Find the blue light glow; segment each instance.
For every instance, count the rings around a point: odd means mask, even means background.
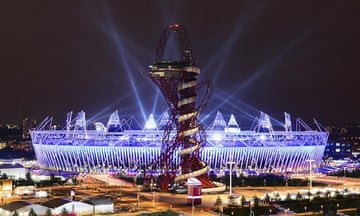
[[[214,140],[215,142],[219,142],[223,140],[223,134],[221,133],[216,133],[212,134],[212,138],[211,136],[212,140]]]
[[[107,19],[105,24],[106,28],[104,27],[102,28],[105,33],[108,37],[110,41],[112,41],[114,45],[116,48],[117,53],[115,54],[119,55],[121,64],[119,65],[123,68],[126,73],[129,82],[136,101],[138,105],[142,115],[144,121],[145,123],[146,117],[144,107],[142,103],[142,101],[138,92],[138,88],[139,86],[135,84],[134,78],[133,75],[134,73],[132,69],[135,67],[130,67],[129,62],[133,62],[135,61],[133,57],[131,56],[131,52],[127,52],[126,49],[124,41],[126,39],[123,39],[117,29],[119,29],[114,27],[113,19],[112,19],[110,11],[107,6],[104,2],[103,5]]]
[[[31,136],[37,160],[44,169],[85,172],[105,172],[122,168],[130,169],[144,165],[151,165],[154,160],[159,157],[162,143],[163,130],[157,128],[153,115],[149,115],[149,128],[157,130],[136,130],[129,128],[119,131],[104,131],[103,125],[97,123],[97,131],[79,127],[72,130],[45,130],[31,131]],[[308,172],[308,159],[314,160],[316,165],[320,165],[327,141],[328,133],[311,130],[307,131],[278,131],[258,132],[254,130],[241,130],[230,132],[225,129],[236,123],[235,117],[222,129],[207,130],[207,142],[201,153],[201,157],[212,169],[220,169],[228,161],[235,161],[239,168],[245,169],[252,165],[257,172]],[[160,121],[159,125],[163,124],[169,116],[164,114]],[[180,161],[179,152],[173,158],[178,165]],[[83,124],[85,113],[79,115]]]
[[[153,114],[150,114],[150,115],[145,124],[144,129],[157,129],[157,125],[154,118]]]

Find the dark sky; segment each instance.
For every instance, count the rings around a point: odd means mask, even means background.
[[[186,28],[192,45],[196,65],[202,69],[200,80],[211,79],[214,83],[214,93],[205,112],[211,114],[219,109],[227,119],[232,112],[243,122],[257,116],[260,109],[282,121],[284,111],[308,121],[314,118],[325,124],[337,121],[351,121],[360,122],[360,1],[301,1],[241,1],[237,0],[217,1],[206,0],[194,1],[150,1],[146,0],[124,1],[9,1],[0,2],[0,59],[1,85],[0,123],[18,122],[26,116],[33,117],[39,121],[48,115],[53,116],[58,123],[64,124],[67,111],[86,111],[89,119],[106,121],[105,117],[118,108],[120,116],[134,115],[140,122],[152,112],[159,116],[165,109],[164,100],[150,80],[142,74],[154,60],[155,51],[161,33],[166,26],[173,23],[180,23]]]

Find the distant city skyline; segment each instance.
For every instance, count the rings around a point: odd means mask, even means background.
[[[325,125],[335,122],[360,122],[359,70],[360,30],[358,26],[360,1],[318,1],[314,2],[292,1],[227,1],[221,4],[217,1],[181,1],[171,2],[157,0],[134,2],[130,1],[44,2],[30,1],[22,2],[21,6],[11,1],[3,2],[0,15],[2,30],[0,37],[1,104],[0,109],[0,123],[19,123],[26,117],[31,117],[40,122],[47,116],[53,116],[57,124],[65,123],[66,113],[72,110],[76,113],[84,109],[88,118],[95,117],[104,122],[112,111],[119,110],[120,116],[134,115],[143,123],[150,113],[159,115],[166,110],[165,102],[153,84],[142,74],[153,61],[157,44],[162,31],[168,24],[179,23],[185,27],[190,38],[196,63],[201,70],[200,80],[211,79],[214,83],[214,93],[204,113],[213,116],[218,110],[227,115],[234,113],[238,119],[251,122],[262,111],[283,122],[283,112],[289,112],[294,118],[301,116],[308,124],[313,117]]]

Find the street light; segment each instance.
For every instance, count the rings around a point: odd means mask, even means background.
[[[155,207],[155,193],[157,192],[153,191],[153,207]]]
[[[309,162],[309,190],[311,193],[312,187],[312,162],[315,162],[315,160],[311,159],[309,159],[305,161]]]
[[[137,186],[137,208],[140,208],[140,194],[139,191],[140,193],[140,188],[141,187]]]
[[[194,216],[194,212],[195,208],[194,203],[194,198],[192,198],[192,216]]]
[[[252,212],[252,208],[251,204],[252,206],[252,201],[255,199],[251,198],[249,200],[250,204],[249,202],[249,216],[253,216],[254,214],[253,210]]]
[[[250,200],[249,209],[250,209],[249,212],[249,216],[250,216],[254,215],[252,213],[251,202]]]
[[[230,165],[230,190],[229,195],[231,199],[232,195],[232,165],[236,163],[231,161],[226,163]]]

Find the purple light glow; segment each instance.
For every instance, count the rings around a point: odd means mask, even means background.
[[[109,170],[132,169],[143,167],[150,167],[160,154],[163,130],[156,128],[149,130],[134,130],[128,127],[125,121],[118,119],[117,112],[110,117],[107,130],[91,130],[84,128],[79,128],[77,124],[71,125],[69,130],[38,130],[30,131],[36,156],[38,161],[43,168],[54,170],[85,172],[105,172]],[[235,124],[236,120],[234,116],[225,125],[221,113],[218,113],[212,125],[213,129],[207,130],[207,143],[201,152],[201,156],[211,169],[219,169],[226,165],[226,161],[234,161],[239,169],[246,169],[250,168],[261,172],[307,172],[308,168],[307,160],[314,160],[317,167],[322,159],[328,136],[327,132],[310,130],[304,131],[293,131],[288,125],[284,124],[284,131],[259,131],[262,124],[260,119],[254,130],[242,130]],[[121,124],[122,129],[115,132],[109,131],[109,126]],[[175,154],[176,165],[180,163],[179,151]],[[85,113],[81,113],[80,117],[83,122]],[[286,121],[290,121],[290,116],[286,114]],[[168,116],[165,111],[164,117]],[[163,116],[162,122],[166,121]],[[45,128],[46,124],[40,127]],[[156,124],[161,125],[161,121]],[[234,128],[230,132],[229,128]]]

